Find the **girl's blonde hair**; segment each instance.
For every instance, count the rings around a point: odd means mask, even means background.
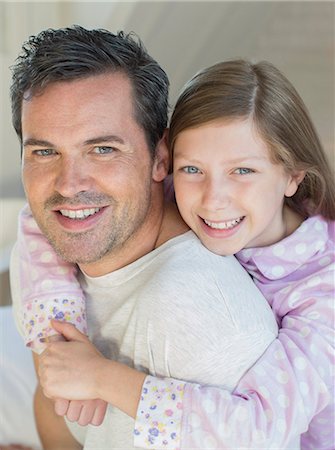
[[[263,140],[267,143],[273,162],[282,164],[289,173],[303,170],[306,174],[295,195],[285,199],[287,205],[304,217],[320,214],[327,219],[335,219],[335,182],[320,141],[303,101],[293,86],[281,72],[271,64],[265,61],[254,64],[244,60],[233,60],[216,64],[197,73],[184,87],[178,99],[170,121],[169,143],[172,154],[176,138],[180,132],[215,120],[224,119],[230,120],[251,118]]]

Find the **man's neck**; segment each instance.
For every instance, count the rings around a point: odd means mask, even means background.
[[[179,212],[175,203],[169,202],[164,204],[164,213],[160,230],[156,243],[155,248],[160,246],[169,240],[186,232],[189,231],[189,227],[183,220]]]

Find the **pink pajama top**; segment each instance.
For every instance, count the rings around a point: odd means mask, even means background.
[[[241,449],[285,449],[294,438],[301,436],[301,448],[305,450],[331,450],[335,449],[334,426],[334,241],[334,223],[328,223],[319,216],[308,218],[291,236],[270,247],[243,250],[236,255],[271,305],[280,329],[278,337],[257,362],[242,378],[232,393],[220,388],[194,384],[172,379],[147,376],[143,387],[134,430],[134,444],[139,447],[153,449]],[[52,333],[49,322],[52,317],[74,323],[82,332],[86,333],[85,300],[76,276],[76,267],[58,258],[36,225],[28,207],[21,212],[18,245],[22,260],[21,268],[22,304],[21,318],[26,333],[25,343],[38,351]]]
[[[30,208],[26,205],[20,213],[19,220],[17,245],[20,256],[20,284],[22,288],[22,296],[21,321],[23,325],[25,344],[38,352],[45,347],[45,343],[51,335],[56,334],[50,325],[50,319],[56,319],[73,323],[82,333],[87,334],[85,309],[85,299],[76,276],[77,272],[77,265],[67,263],[58,257],[49,243],[40,230],[31,214]]]
[[[219,388],[202,386],[169,379],[159,379],[148,376],[145,381],[139,406],[134,434],[135,446],[158,449],[252,449],[280,449],[291,448],[289,443],[301,434],[301,448],[305,450],[335,450],[334,425],[334,294],[334,223],[328,223],[318,215],[306,220],[293,234],[275,245],[263,248],[246,249],[236,255],[241,263],[252,276],[256,284],[270,304],[279,326],[279,335],[253,367],[244,375],[232,393]]]

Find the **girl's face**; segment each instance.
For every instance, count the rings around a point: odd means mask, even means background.
[[[265,246],[277,242],[288,234],[287,213],[284,209],[284,196],[291,196],[296,192],[300,179],[285,172],[283,166],[272,162],[266,144],[261,138],[250,120],[225,121],[219,120],[195,128],[191,128],[181,132],[175,141],[173,170],[176,199],[182,217],[208,249],[220,255],[227,255],[236,253],[243,248]]]

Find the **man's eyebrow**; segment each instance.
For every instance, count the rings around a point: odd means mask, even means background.
[[[91,145],[105,143],[110,143],[115,142],[119,143],[123,145],[125,144],[125,141],[120,137],[116,135],[101,135],[103,136],[98,136],[84,141],[84,145]],[[22,142],[24,147],[30,146],[47,147],[54,147],[54,146],[50,141],[39,139],[32,138],[28,138]]]
[[[32,138],[28,138],[22,142],[24,147],[31,146],[49,147],[53,147],[53,144],[50,142],[49,141]]]
[[[103,136],[99,136],[86,140],[84,143],[84,145],[91,145],[103,143],[110,143],[115,142],[124,145],[125,143],[125,141],[120,137],[116,135],[101,135]]]

